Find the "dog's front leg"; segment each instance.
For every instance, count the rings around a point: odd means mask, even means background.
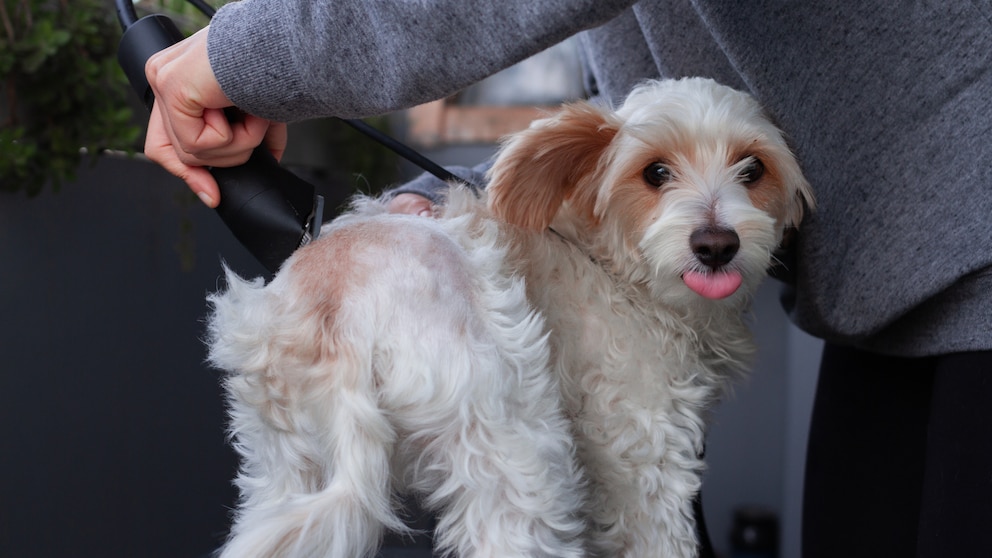
[[[588,509],[592,521],[591,542],[597,556],[633,558],[694,558],[697,554],[697,539],[691,503],[699,488],[702,463],[695,455],[695,432],[671,423],[668,414],[613,401],[607,414],[594,413],[588,408],[577,422],[581,457],[591,482],[591,497]]]
[[[444,300],[410,314],[423,317],[428,326],[415,343],[387,351],[396,360],[382,367],[395,374],[383,382],[383,402],[393,410],[408,447],[416,449],[408,476],[416,480],[413,487],[425,495],[427,506],[439,512],[439,523],[435,540],[440,549],[460,558],[578,558],[583,556],[585,522],[581,516],[584,488],[576,461],[570,427],[561,410],[557,385],[548,368],[548,347],[541,320],[529,309],[522,286],[497,273],[495,277],[477,274],[469,280],[458,282],[466,288],[449,291]],[[443,277],[449,286],[463,264],[453,257]]]
[[[526,425],[525,429],[514,419],[499,418],[494,422],[482,414],[476,414],[466,423],[452,425],[462,431],[444,443],[445,448],[433,465],[451,472],[428,495],[429,506],[441,508],[436,541],[440,547],[462,558],[501,558],[515,556],[534,558],[578,558],[584,556],[583,541],[584,523],[580,512],[583,495],[579,478],[568,443],[564,441],[568,431],[554,424],[554,431],[547,431],[547,425]]]

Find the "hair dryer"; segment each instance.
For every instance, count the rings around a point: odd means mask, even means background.
[[[216,211],[242,245],[270,272],[275,272],[296,249],[317,237],[322,222],[323,198],[315,193],[315,187],[281,166],[265,148],[261,146],[256,148],[248,161],[241,166],[229,168],[211,167],[210,171],[219,186],[221,198]],[[132,86],[149,110],[154,102],[153,93],[145,75],[145,64],[152,55],[184,39],[182,34],[171,19],[164,15],[154,14],[138,19],[131,0],[116,0],[118,17],[124,31],[118,50],[118,60]]]

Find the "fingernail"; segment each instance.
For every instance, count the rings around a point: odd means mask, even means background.
[[[207,206],[211,208],[215,207],[216,203],[213,198],[204,192],[200,192],[196,194],[202,202]]]

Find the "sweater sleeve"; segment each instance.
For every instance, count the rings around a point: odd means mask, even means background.
[[[426,172],[415,178],[388,191],[388,196],[394,196],[403,193],[410,193],[417,194],[429,199],[436,204],[444,203],[443,193],[448,186],[446,182]],[[493,161],[487,161],[474,167],[454,166],[449,166],[445,168],[457,177],[462,179],[468,186],[475,190],[484,189],[488,184],[488,178],[487,173]]]
[[[634,0],[434,0],[245,0],[224,5],[212,19],[208,39],[208,51],[212,68],[226,95],[243,110],[275,121],[288,121],[331,116],[354,118],[386,113],[442,98],[561,41],[578,32],[602,24],[633,4]]]

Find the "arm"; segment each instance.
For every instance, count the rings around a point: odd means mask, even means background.
[[[226,95],[241,109],[273,120],[288,121],[323,116],[360,117],[394,111],[444,97],[559,42],[581,30],[604,23],[634,1],[630,0],[443,0],[393,1],[349,0],[302,2],[297,0],[246,0],[224,6],[213,19],[209,40],[210,62]]]
[[[363,116],[383,113],[440,98],[615,15],[633,0],[508,0],[493,3],[488,0],[346,0],[315,2],[283,0],[242,0],[219,9],[209,28],[151,58],[145,68],[156,98],[149,124],[145,154],[187,183],[209,207],[220,201],[216,183],[202,166],[234,166],[246,160],[253,149],[264,141],[278,158],[286,144],[285,126],[277,122],[324,116]],[[228,122],[222,110],[234,104],[249,114],[236,123]]]

